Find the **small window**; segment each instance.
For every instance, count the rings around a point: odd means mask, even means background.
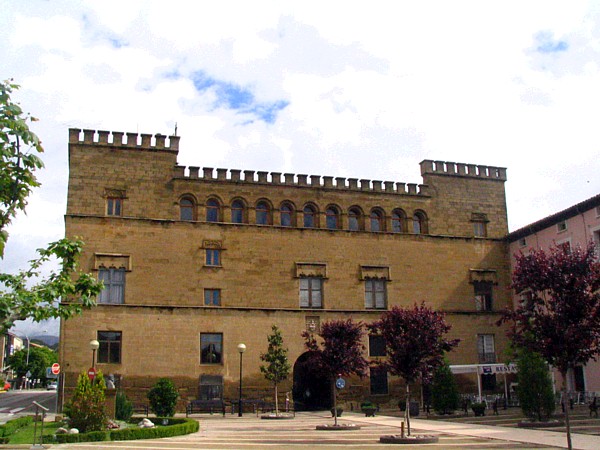
[[[339,213],[337,209],[333,207],[329,207],[326,211],[326,225],[327,229],[339,229],[340,226],[339,221]]]
[[[304,227],[307,228],[316,228],[317,226],[316,210],[313,206],[309,205],[306,205],[303,210],[303,219]]]
[[[185,197],[180,200],[179,204],[180,208],[180,220],[185,221],[191,221],[195,220],[195,202],[191,198]]]
[[[523,238],[519,239],[519,246],[521,247],[525,247],[527,246],[527,242],[526,238]]]
[[[221,293],[220,289],[204,289],[204,305],[207,306],[220,306],[221,304]]]
[[[369,357],[386,357],[386,350],[385,341],[381,335],[369,335]]]
[[[385,279],[365,279],[365,309],[385,309],[386,307],[387,288]]]
[[[401,210],[398,209],[393,211],[392,216],[392,232],[397,233],[404,232],[406,228],[406,214]]]
[[[231,206],[231,222],[234,223],[244,223],[244,216],[245,210],[243,202],[240,200],[234,200]]]
[[[323,302],[323,279],[319,277],[303,277],[299,279],[300,293],[300,308],[322,308]]]
[[[261,225],[268,225],[271,223],[271,219],[270,208],[266,201],[260,201],[256,207],[256,224]]]
[[[221,266],[221,251],[222,250],[218,249],[207,248],[206,251],[206,258],[205,265],[208,266]]]
[[[222,364],[222,351],[223,337],[221,333],[201,333],[200,338],[201,353],[200,360],[201,364]]]
[[[362,230],[362,215],[359,209],[355,208],[351,208],[348,212],[348,227],[350,231],[357,231]]]
[[[388,390],[388,379],[387,372],[384,368],[376,367],[372,367],[370,370],[370,395],[387,395],[389,391]]]
[[[281,226],[288,227],[289,227],[293,226],[294,222],[293,221],[293,209],[290,205],[286,203],[281,206],[280,211],[280,222]]]
[[[427,220],[425,214],[421,211],[416,211],[413,216],[413,234],[428,234],[427,225]]]
[[[479,360],[479,363],[483,364],[496,362],[495,347],[495,340],[493,334],[481,334],[477,336],[477,348]]]
[[[559,232],[563,232],[567,230],[567,223],[566,221],[562,221],[558,223],[557,224],[557,231]]]
[[[220,205],[218,201],[214,199],[209,199],[206,204],[206,220],[209,222],[219,222],[220,216]]]
[[[600,217],[600,206],[597,206],[595,207],[596,217]]]
[[[474,287],[474,291],[476,307],[477,311],[493,311],[493,283],[486,281],[477,281],[473,283]]]
[[[104,287],[98,298],[98,304],[124,304],[125,276],[125,269],[121,268],[100,268],[98,271],[98,279],[104,282]]]
[[[487,230],[486,223],[481,221],[475,221],[473,222],[474,232],[474,236],[477,237],[486,237],[487,235]]]
[[[383,224],[384,226],[383,214],[381,211],[377,210],[373,210],[371,213],[370,218],[370,231],[373,232],[377,232],[384,231],[384,229]]]
[[[108,197],[107,199],[107,203],[106,214],[109,216],[122,216],[122,211],[123,199],[121,198]]]
[[[97,354],[97,363],[121,364],[121,352],[122,332],[118,331],[97,331],[97,339],[99,343],[99,346]]]

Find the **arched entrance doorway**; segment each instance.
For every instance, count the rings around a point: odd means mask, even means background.
[[[293,389],[294,407],[296,411],[326,410],[332,408],[332,387],[330,381],[317,368],[317,364],[314,363],[315,353],[311,352],[306,352],[299,357],[296,361],[293,368]]]

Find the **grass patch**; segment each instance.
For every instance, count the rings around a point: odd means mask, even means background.
[[[14,433],[8,436],[10,444],[32,444],[34,436],[34,423],[31,423],[14,431]],[[44,436],[52,436],[59,427],[64,425],[62,423],[50,422],[44,422],[43,433]],[[39,443],[39,435],[41,431],[41,422],[37,422],[37,438]]]

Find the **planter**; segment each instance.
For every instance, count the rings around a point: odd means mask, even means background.
[[[389,444],[425,444],[436,443],[440,440],[437,436],[429,435],[403,436],[399,435],[391,435],[387,436],[380,436],[380,443]]]
[[[523,421],[518,422],[517,426],[521,428],[545,428],[562,427],[565,425],[564,421],[560,420],[535,421],[534,421],[523,420]]]
[[[361,410],[365,415],[367,417],[374,417],[377,410],[377,408],[375,407],[371,407],[369,408],[361,408]]]
[[[272,413],[273,414],[265,414],[261,415],[261,419],[266,420],[281,420],[292,419],[295,417],[291,414],[285,413],[276,414]]]
[[[323,431],[345,431],[360,430],[361,427],[353,424],[339,424],[337,425],[320,425],[316,426],[316,430]]]
[[[337,417],[341,417],[343,412],[343,408],[339,407],[337,409]],[[330,409],[332,417],[335,417],[334,407]]]
[[[472,411],[473,411],[475,416],[485,416],[486,404],[484,403],[473,403],[471,406]]]
[[[419,402],[417,401],[411,401],[409,405],[409,412],[411,417],[414,417],[419,416]],[[400,411],[405,411],[406,409],[406,403],[402,401],[401,400],[398,404]]]

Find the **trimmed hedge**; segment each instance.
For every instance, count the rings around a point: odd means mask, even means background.
[[[168,418],[169,423],[166,427],[161,425],[163,418],[152,418],[153,423],[159,425],[154,428],[140,428],[134,427],[108,431],[96,431],[87,433],[73,434],[61,434],[49,436],[44,436],[43,443],[69,443],[107,441],[118,441],[159,438],[170,437],[194,433],[199,430],[199,422],[193,419],[181,418]],[[129,422],[136,424],[140,421]]]
[[[33,421],[33,416],[25,416],[15,419],[11,420],[0,426],[0,436],[7,437],[15,433],[15,431],[23,427],[30,425]]]

